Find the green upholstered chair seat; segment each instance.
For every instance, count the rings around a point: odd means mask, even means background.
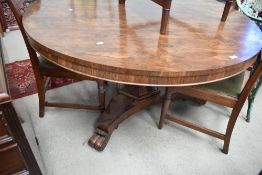
[[[216,82],[212,83],[208,83],[208,84],[201,85],[201,87],[210,89],[218,91],[226,94],[232,96],[238,96],[240,93],[242,89],[243,82],[245,74],[245,72],[243,72],[239,74],[230,78]]]

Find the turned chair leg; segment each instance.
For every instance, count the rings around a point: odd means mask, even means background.
[[[105,108],[105,85],[104,81],[100,81],[100,79],[97,83],[98,85],[98,93],[99,101],[99,105],[101,109],[101,113],[104,112]]]
[[[165,97],[165,99],[162,106],[161,110],[161,114],[159,124],[159,129],[162,129],[163,127],[164,122],[165,118],[166,115],[170,105],[171,101],[172,94],[170,93],[169,88],[166,88]]]
[[[223,12],[221,19],[222,22],[225,22],[227,18],[232,4],[233,0],[226,0],[226,2]]]
[[[170,15],[170,11],[172,0],[167,0],[166,3],[165,3],[161,6],[163,7],[162,12],[162,17],[161,22],[160,33],[162,34],[166,34],[167,27],[168,23],[169,15]]]
[[[170,13],[170,9],[167,9],[163,8],[162,13],[161,25],[160,32],[162,34],[166,34],[167,27],[168,23],[169,13]]]

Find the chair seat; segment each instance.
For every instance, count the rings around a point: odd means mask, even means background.
[[[89,77],[79,74],[76,73],[61,67],[49,61],[42,56],[39,56],[38,59],[39,59],[39,63],[40,71],[42,74],[42,75],[50,77],[64,78],[68,78],[75,79],[77,76],[77,79],[82,80],[96,80],[93,78]]]
[[[245,74],[245,72],[243,72],[239,74],[230,78],[216,82],[207,84],[201,85],[201,87],[210,89],[224,93],[228,95],[236,97],[241,93],[242,89],[243,82]]]

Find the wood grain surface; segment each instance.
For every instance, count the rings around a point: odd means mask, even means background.
[[[131,0],[126,2],[125,6],[119,5],[117,0],[61,0],[57,1],[45,0],[36,0],[27,10],[23,19],[23,23],[32,47],[49,60],[58,65],[78,73],[105,80],[128,84],[155,86],[179,86],[206,83],[223,79],[239,73],[247,68],[255,61],[255,57],[261,49],[262,43],[262,37],[259,28],[245,16],[232,8],[225,23],[219,21],[225,5],[216,1],[194,0],[173,1],[166,35],[159,35],[159,27],[161,20],[161,7],[150,1]]]

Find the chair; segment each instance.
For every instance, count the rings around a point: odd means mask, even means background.
[[[243,88],[241,88],[245,71],[238,75],[231,78],[213,83],[203,85],[199,85],[186,87],[167,87],[164,102],[162,106],[161,114],[159,124],[159,129],[162,129],[165,120],[169,120],[190,128],[220,139],[224,141],[223,151],[226,155],[228,152],[230,140],[236,120],[252,88],[256,82],[260,75],[262,71],[261,56],[261,52],[260,52],[254,65],[255,70],[249,78]],[[226,133],[224,134],[218,132],[198,125],[169,114],[167,112],[171,102],[171,97],[173,93],[178,93],[189,96],[212,102],[232,108],[233,108],[227,125]]]
[[[161,22],[160,33],[162,34],[166,34],[166,32],[168,21],[170,11],[172,0],[151,0],[156,3],[162,7],[162,15]],[[225,22],[229,13],[233,0],[226,0],[226,1],[223,12],[221,19],[222,22]],[[126,0],[119,0],[119,4],[123,4],[124,5]]]
[[[236,0],[237,5],[242,13],[248,17],[252,20],[255,21],[262,31],[262,1],[256,0]],[[248,122],[250,122],[250,115],[256,95],[258,91],[262,84],[262,75],[258,80],[256,84],[252,90],[248,98],[248,107],[247,111],[246,120]],[[251,74],[252,74],[254,70],[251,70]]]
[[[31,64],[32,62],[33,71],[35,76],[38,93],[39,101],[39,116],[42,117],[44,116],[45,106],[52,107],[74,108],[75,109],[85,109],[98,110],[103,111],[105,107],[105,96],[104,81],[91,78],[72,72],[56,65],[48,61],[42,56],[37,57],[36,51],[30,46],[27,36],[22,23],[22,15],[15,0],[6,0],[11,9],[16,19],[26,45],[27,49],[29,53]],[[51,82],[53,82],[54,78],[66,78],[82,80],[87,80],[96,81],[98,85],[98,89],[99,103],[98,105],[92,105],[76,104],[69,103],[49,102],[45,101],[45,92],[48,85]],[[44,81],[44,76],[49,77],[45,83]]]

